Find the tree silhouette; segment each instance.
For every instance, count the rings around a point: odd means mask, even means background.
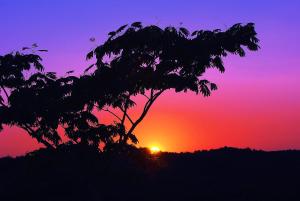
[[[176,92],[184,92],[191,91],[197,94],[201,93],[205,96],[209,96],[213,90],[217,90],[217,85],[205,79],[200,79],[208,68],[217,68],[222,74],[225,70],[222,59],[230,53],[238,55],[242,57],[245,56],[245,47],[252,51],[256,51],[259,47],[253,22],[245,25],[236,24],[224,32],[218,29],[212,31],[204,30],[198,30],[191,33],[184,27],[167,27],[163,29],[157,26],[149,26],[143,27],[140,22],[135,22],[129,26],[125,24],[115,31],[108,33],[109,37],[106,42],[87,54],[87,59],[96,58],[96,63],[87,68],[85,74],[95,66],[96,68],[92,74],[83,78],[85,84],[78,94],[85,94],[84,98],[91,108],[94,106],[101,110],[107,111],[116,117],[117,122],[113,125],[118,128],[118,142],[125,145],[130,139],[134,144],[138,141],[133,131],[144,118],[153,104],[161,94],[167,90],[173,89]],[[136,105],[132,98],[140,94],[146,98],[146,102],[143,107],[143,110],[138,118],[134,120],[128,110]],[[105,107],[117,108],[121,112],[120,116]],[[128,121],[129,126],[126,126]]]
[[[62,143],[62,133],[59,134],[59,126],[64,133],[68,141],[74,144],[79,144],[91,145],[98,148],[101,139],[105,142],[110,139],[108,134],[110,130],[105,126],[98,123],[98,119],[89,111],[85,110],[84,105],[78,103],[72,96],[73,85],[78,79],[77,77],[71,76],[57,78],[55,73],[52,72],[44,73],[39,72],[32,75],[29,79],[25,81],[23,85],[12,91],[9,97],[9,105],[4,112],[5,120],[6,124],[14,125],[22,128],[28,132],[31,137],[35,138],[38,142],[42,143],[48,148],[56,148]]]
[[[41,73],[39,72],[34,74],[27,80],[26,80],[22,86],[12,91],[9,97],[9,106],[6,111],[6,121],[10,122],[10,124],[18,126],[27,131],[32,137],[37,139],[37,141],[42,143],[49,148],[55,148],[61,140],[61,138],[57,131],[58,126],[60,122],[61,116],[63,114],[69,109],[68,105],[66,104],[67,94],[70,93],[71,87],[70,82],[73,80],[64,78],[60,79],[57,79],[55,73]]]
[[[5,55],[0,57],[0,95],[0,130],[4,124],[11,126],[17,126],[23,129],[32,137],[47,147],[53,149],[62,143],[62,134],[58,131],[60,127],[70,142],[77,144],[91,145],[98,148],[100,141],[107,143],[112,141],[111,137],[115,132],[113,127],[99,124],[98,120],[90,111],[85,109],[85,101],[72,95],[73,88],[77,87],[78,78],[74,76],[69,76],[57,78],[56,73],[52,72],[41,72],[45,69],[40,62],[41,58],[35,54],[25,54],[18,52]],[[38,70],[30,76],[25,76],[26,72],[34,69]],[[22,48],[26,50],[31,48]]]
[[[106,42],[87,54],[87,60],[95,57],[96,63],[87,68],[83,75],[79,77],[71,76],[67,72],[67,76],[58,78],[54,72],[43,72],[43,67],[40,62],[41,58],[35,54],[24,54],[17,52],[0,57],[0,129],[5,124],[22,128],[32,137],[49,148],[55,149],[61,144],[67,142],[74,144],[82,144],[91,146],[98,149],[101,142],[104,143],[106,149],[122,147],[131,143],[135,144],[139,141],[134,133],[135,129],[145,117],[153,104],[161,94],[168,90],[175,90],[175,92],[184,92],[191,91],[208,97],[213,90],[217,90],[217,85],[201,77],[208,68],[217,68],[221,73],[225,70],[222,59],[229,53],[245,56],[245,47],[253,51],[259,48],[253,23],[243,25],[237,24],[225,31],[217,30],[210,31],[198,30],[190,34],[186,28],[167,27],[163,29],[154,25],[143,27],[139,21],[129,25],[125,25],[114,31],[109,33],[109,37]],[[137,105],[134,101],[135,96],[143,96],[146,100],[140,115],[135,120],[130,113],[130,109]],[[111,113],[116,119],[112,124],[104,124],[100,122],[97,115],[98,111]],[[38,70],[27,79],[24,72],[34,69]],[[62,133],[66,136],[66,141],[62,141]],[[93,67],[97,67],[92,73],[88,73]]]
[[[44,68],[41,63],[41,57],[35,54],[26,54],[19,52],[13,52],[0,57],[0,88],[1,86],[0,92],[1,96],[0,97],[0,130],[3,129],[2,125],[5,124],[11,125],[15,125],[14,114],[12,114],[10,109],[11,105],[10,103],[11,93],[16,90],[17,91],[25,85],[27,81],[24,72],[29,70],[34,69],[41,72]],[[30,130],[29,125],[25,122],[20,121],[19,126],[27,131],[31,135],[33,135],[32,131]],[[40,139],[39,141],[47,146],[47,142]],[[21,99],[17,104],[23,103],[22,96]],[[27,115],[31,113],[26,113],[24,114],[17,114],[20,115]],[[27,116],[24,116],[23,119],[27,119]]]
[[[0,99],[0,103],[2,107],[6,107],[9,94],[9,92],[13,89],[17,88],[23,84],[25,79],[24,73],[22,72],[30,70],[33,66],[37,71],[42,71],[44,67],[40,64],[41,59],[38,55],[32,54],[23,54],[19,52],[14,52],[16,53],[12,53],[4,55],[5,56],[0,56],[0,90],[1,94]]]

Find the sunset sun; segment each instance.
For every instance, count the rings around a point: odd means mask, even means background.
[[[150,150],[152,154],[153,154],[157,153],[161,151],[159,147],[155,146],[151,146],[153,147],[150,147]]]

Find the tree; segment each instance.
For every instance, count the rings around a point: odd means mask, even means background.
[[[3,124],[20,127],[26,131],[29,135],[47,148],[54,149],[63,143],[62,138],[63,133],[68,140],[74,144],[79,144],[89,145],[98,148],[100,141],[107,142],[112,141],[111,136],[114,132],[113,127],[99,124],[98,120],[90,111],[85,109],[85,100],[76,97],[72,95],[73,88],[77,86],[78,78],[74,76],[59,77],[59,79],[54,72],[43,72],[44,68],[40,62],[42,58],[35,54],[25,54],[18,52],[5,55],[0,57],[0,85],[1,89],[0,94],[0,129],[3,130]],[[34,74],[30,76],[25,76],[27,70]],[[59,127],[63,132],[59,133]],[[34,73],[35,68],[38,72]]]
[[[229,53],[245,56],[245,47],[255,52],[259,48],[254,25],[250,23],[245,25],[237,24],[225,31],[217,30],[210,31],[198,30],[190,34],[186,28],[167,27],[163,29],[154,25],[143,27],[139,21],[129,25],[125,25],[110,33],[107,41],[87,54],[87,59],[95,57],[96,63],[87,68],[84,74],[79,77],[72,76],[58,77],[52,72],[43,72],[43,67],[40,62],[41,58],[35,54],[24,54],[17,52],[0,57],[0,130],[3,124],[21,127],[32,137],[49,148],[55,149],[63,143],[62,134],[66,136],[67,140],[73,144],[83,144],[98,148],[102,141],[106,148],[115,147],[126,147],[130,142],[134,144],[138,143],[138,139],[134,133],[135,129],[145,117],[157,98],[167,90],[173,90],[177,93],[191,91],[206,96],[210,95],[212,91],[217,89],[217,85],[201,77],[208,68],[217,68],[221,73],[225,71],[222,59]],[[133,119],[129,110],[135,106],[134,97],[139,96],[144,96],[146,100],[141,113],[137,119]],[[98,111],[111,113],[116,119],[112,124],[102,124],[97,117]],[[32,69],[39,70],[28,78],[23,73]],[[93,67],[97,67],[92,73],[88,73]],[[61,127],[63,133],[58,132]]]
[[[12,53],[4,55],[5,56],[0,56],[0,104],[2,107],[6,107],[7,105],[8,98],[10,91],[20,86],[24,83],[25,79],[23,72],[32,69],[32,67],[39,71],[43,71],[43,67],[40,63],[41,59],[38,55],[32,54],[23,54],[19,52],[14,52],[16,53]]]
[[[12,91],[17,90],[23,86],[26,82],[26,78],[24,72],[29,70],[34,69],[41,72],[44,68],[41,63],[41,57],[35,54],[24,54],[20,52],[12,52],[14,53],[7,54],[3,56],[0,56],[0,115],[0,130],[3,129],[2,125],[4,124],[13,125],[14,123],[13,121],[9,121],[9,118],[13,115],[9,112],[10,104],[10,96]],[[28,132],[27,123],[19,125]]]
[[[39,142],[43,144],[48,148],[54,149],[63,143],[62,138],[63,134],[67,137],[67,141],[77,144],[91,145],[97,149],[101,140],[105,142],[109,138],[107,127],[103,125],[99,124],[98,120],[91,112],[86,110],[82,104],[72,97],[72,91],[74,83],[79,78],[72,76],[57,78],[55,73],[52,72],[44,73],[39,72],[34,74],[28,79],[24,81],[23,85],[12,91],[8,99],[9,105],[2,111],[4,123],[11,125],[17,126],[26,130],[28,134]],[[63,133],[59,133],[59,126],[63,132]]]
[[[143,27],[140,22],[135,22],[129,26],[125,24],[115,31],[108,33],[109,37],[106,42],[93,50],[87,54],[87,59],[95,58],[97,62],[86,69],[86,73],[94,67],[97,67],[90,76],[83,76],[82,81],[86,87],[83,87],[78,94],[85,94],[84,98],[91,109],[95,106],[97,109],[108,112],[115,116],[117,123],[113,124],[117,128],[118,138],[116,142],[123,144],[127,144],[129,139],[134,143],[139,142],[134,134],[135,129],[147,114],[153,104],[161,94],[167,90],[173,89],[176,92],[184,92],[191,91],[197,94],[201,93],[205,96],[209,96],[213,90],[217,90],[217,85],[205,79],[201,79],[203,75],[208,68],[217,68],[222,74],[225,70],[222,59],[230,53],[238,55],[242,57],[245,56],[245,48],[255,52],[259,47],[253,22],[245,25],[236,24],[224,32],[218,29],[212,31],[204,30],[197,30],[191,33],[184,27],[167,27],[163,29],[157,26],[149,26]],[[129,109],[136,105],[132,98],[140,94],[146,98],[146,102],[143,107],[144,108],[139,117],[134,120],[129,113]],[[121,112],[120,117],[106,107],[117,109]],[[125,127],[127,121],[129,126]]]
[[[67,95],[71,89],[69,82],[72,80],[61,79],[57,79],[55,73],[44,73],[38,72],[29,77],[22,85],[12,91],[8,99],[9,104],[5,111],[5,122],[8,124],[20,127],[27,131],[28,134],[39,142],[44,144],[47,148],[54,148],[61,142],[61,138],[57,131],[61,115],[67,110],[65,102],[68,97]]]

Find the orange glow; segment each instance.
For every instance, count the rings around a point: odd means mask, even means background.
[[[155,146],[151,146],[153,147],[150,147],[150,150],[152,154],[155,154],[161,151],[159,147]]]
[[[299,125],[300,113],[300,88],[288,88],[284,90],[278,84],[262,80],[254,84],[240,81],[224,83],[220,89],[207,98],[203,98],[201,95],[197,96],[190,93],[175,94],[174,92],[168,92],[159,97],[150,110],[148,114],[134,132],[137,136],[139,140],[138,147],[150,147],[155,146],[164,151],[173,152],[181,152],[217,148],[228,146],[243,148],[248,147],[256,149],[272,150],[287,149],[300,149],[300,129]],[[8,155],[16,156],[26,153],[42,146],[31,138],[21,129],[5,127],[4,131],[0,135],[0,157]],[[141,107],[142,99],[137,99],[137,109],[130,111],[133,119],[137,119],[142,109]],[[113,116],[109,114],[99,116],[102,123],[108,123],[113,121]],[[293,85],[293,80],[286,84]],[[236,83],[239,83],[239,88],[235,88]],[[282,90],[275,91],[274,87]]]

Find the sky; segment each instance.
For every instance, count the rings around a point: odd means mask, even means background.
[[[242,58],[232,55],[225,59],[226,70],[224,74],[211,70],[205,74],[206,78],[218,84],[219,89],[209,97],[197,96],[191,93],[185,93],[177,94],[172,91],[165,93],[157,101],[148,115],[136,131],[140,141],[139,146],[157,146],[166,151],[174,151],[178,152],[217,148],[225,146],[232,146],[242,148],[247,147],[266,150],[300,149],[300,54],[299,50],[300,42],[300,1],[294,0],[279,1],[273,0],[257,0],[239,1],[235,0],[221,1],[178,0],[166,1],[153,0],[149,1],[127,0],[102,1],[98,0],[0,0],[0,17],[1,21],[0,36],[0,55],[19,50],[23,47],[35,43],[49,52],[41,54],[47,71],[55,71],[62,75],[73,69],[78,76],[90,64],[85,59],[86,53],[107,39],[107,33],[125,24],[140,21],[145,25],[154,24],[162,27],[169,26],[185,26],[190,30],[219,28],[224,30],[236,23],[255,22],[261,49],[257,52],[247,52],[247,56]],[[14,156],[21,155],[41,146],[20,129],[6,127],[0,134],[0,156]],[[88,41],[92,36],[96,39],[95,43]]]

